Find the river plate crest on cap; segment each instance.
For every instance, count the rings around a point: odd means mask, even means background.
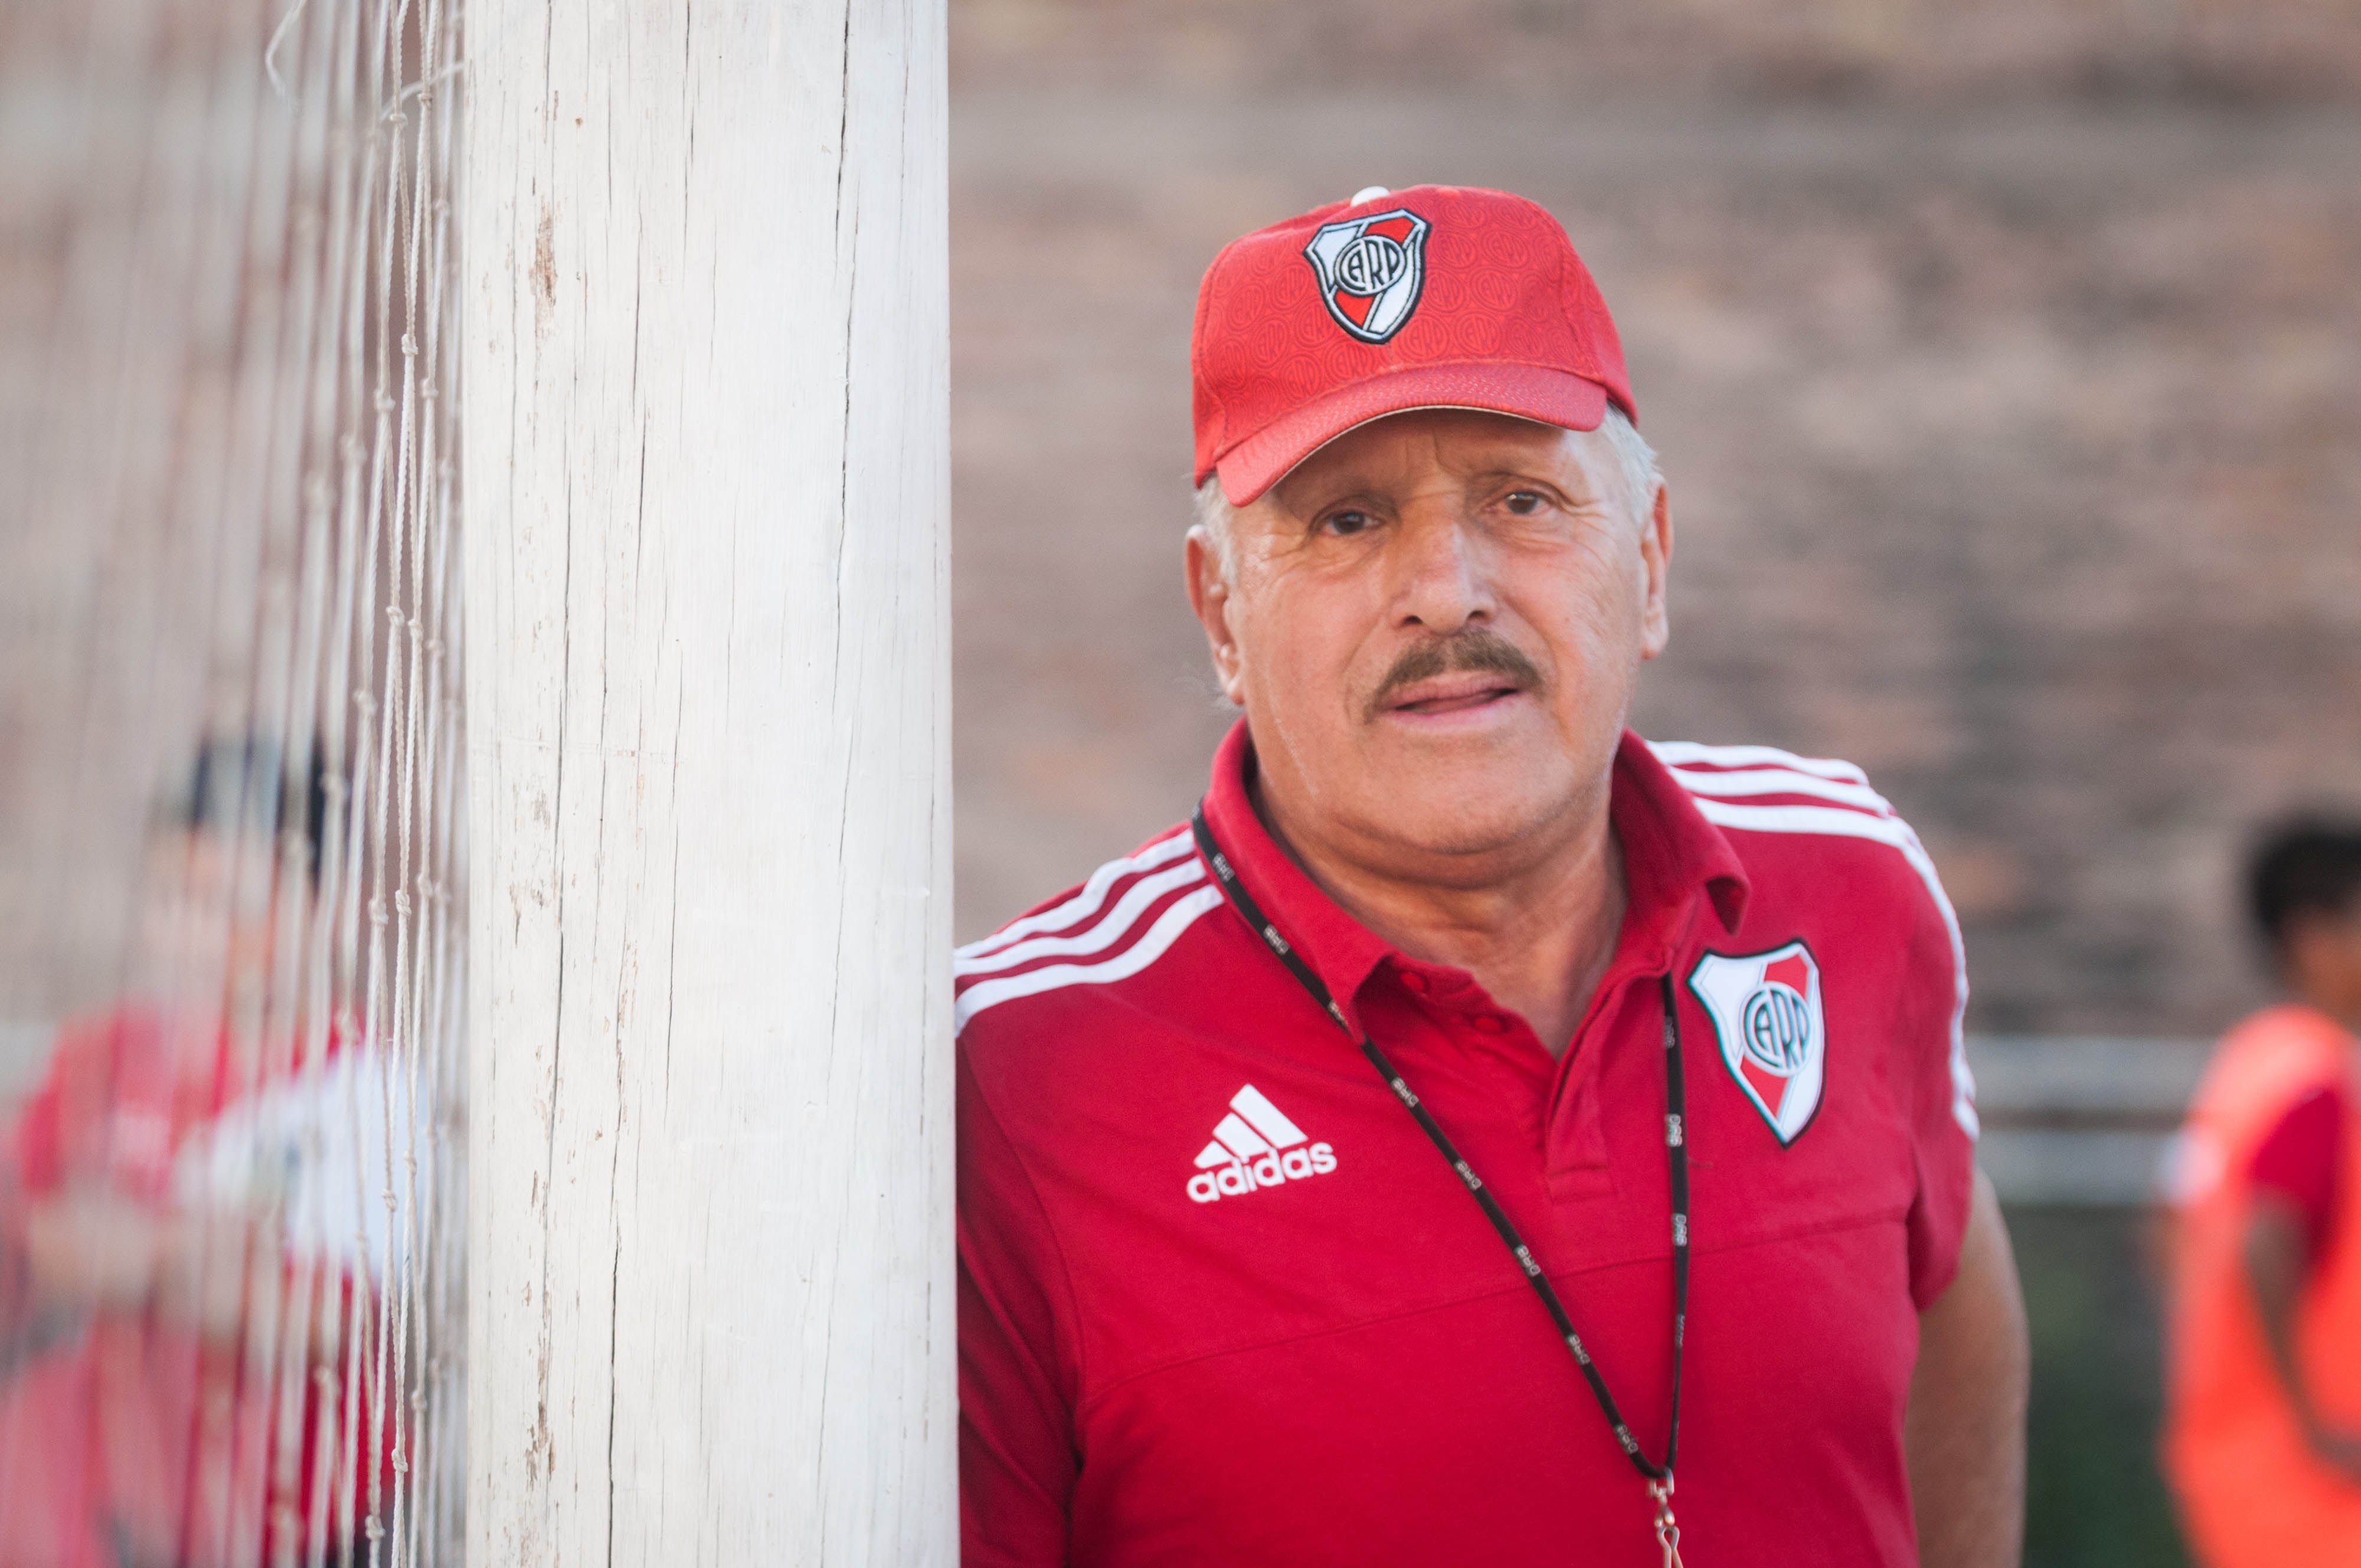
[[[1337,323],[1357,339],[1373,345],[1387,342],[1408,322],[1417,306],[1423,285],[1423,248],[1430,226],[1426,220],[1403,208],[1325,225],[1314,233],[1303,252],[1315,275],[1323,302]]]
[[[1714,1024],[1722,1058],[1732,1078],[1769,1124],[1783,1146],[1791,1145],[1807,1126],[1820,1105],[1824,1088],[1826,1036],[1820,975],[1817,959],[1800,939],[1767,952],[1735,957],[1708,952],[1690,974],[1688,986],[1705,1005]]]

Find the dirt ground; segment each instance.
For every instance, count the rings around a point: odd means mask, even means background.
[[[1224,725],[1178,576],[1189,468],[1187,335],[1197,278],[1227,237],[1370,183],[1484,182],[1529,193],[1564,219],[1621,323],[1645,431],[1663,452],[1679,524],[1673,651],[1646,676],[1638,725],[1653,738],[1763,742],[1858,761],[1926,837],[1968,925],[1980,1030],[2204,1034],[2259,993],[2232,899],[2238,853],[2256,821],[2308,803],[2361,805],[2361,20],[2353,5],[1883,4],[1638,7],[1082,5],[972,0],[954,6],[953,259],[959,932],[972,938],[1185,813]]]

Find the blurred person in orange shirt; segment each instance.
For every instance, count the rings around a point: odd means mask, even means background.
[[[2361,1069],[2355,1031],[2361,1028],[2361,824],[2305,821],[2277,829],[2261,843],[2249,869],[2250,910],[2289,999],[2246,1020],[2222,1041],[2197,1091],[2169,1175],[2170,1248],[2165,1464],[2194,1555],[2209,1568],[2298,1562],[2361,1563]]]
[[[366,1171],[357,1155],[388,1104],[365,1051],[347,1051],[293,974],[316,904],[323,780],[288,777],[268,741],[210,743],[151,832],[137,964],[125,1003],[61,1028],[41,1082],[0,1128],[0,1568],[245,1568],[269,1562],[344,1561],[372,1500],[360,1454],[377,1453],[382,1497],[390,1450],[366,1365],[355,1388],[348,1346],[365,1342],[379,1295],[370,1279],[387,1234],[379,1192],[386,1184],[383,1135]]]

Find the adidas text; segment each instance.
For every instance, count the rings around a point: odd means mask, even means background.
[[[1228,1113],[1215,1124],[1213,1139],[1194,1159],[1198,1171],[1188,1179],[1185,1189],[1192,1201],[1205,1203],[1335,1171],[1338,1162],[1331,1144],[1313,1141],[1251,1084],[1231,1098]]]

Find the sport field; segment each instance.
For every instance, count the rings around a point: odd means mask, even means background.
[[[2008,1213],[2031,1320],[2035,1369],[2028,1458],[2027,1568],[2167,1568],[2186,1562],[2155,1459],[2159,1408],[2159,1349],[2157,1303],[2140,1255],[2142,1215],[2132,1211],[2021,1208]]]

